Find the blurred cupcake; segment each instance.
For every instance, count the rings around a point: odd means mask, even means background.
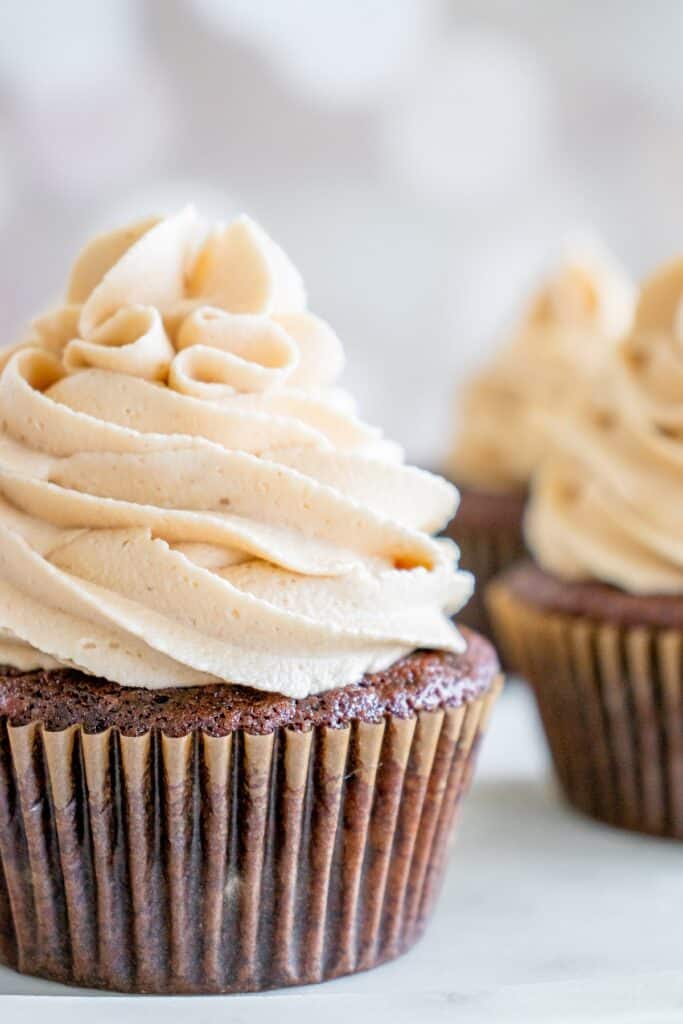
[[[492,362],[467,386],[462,401],[460,421],[445,471],[461,492],[460,511],[447,532],[460,546],[462,566],[473,573],[477,582],[475,594],[461,615],[462,622],[487,633],[491,630],[482,594],[487,581],[523,554],[522,518],[531,476],[548,446],[548,425],[560,418],[594,378],[608,352],[631,324],[634,291],[623,272],[603,253],[594,247],[567,258],[536,294],[511,339],[495,355]]]
[[[557,447],[542,465],[535,480],[527,514],[526,537],[536,561],[521,563],[491,585],[488,596],[498,636],[534,687],[559,778],[569,801],[599,819],[627,828],[683,838],[683,527],[679,509],[683,470],[683,263],[682,259],[663,268],[644,285],[631,333],[615,352],[604,380],[569,420],[556,424]]]
[[[403,465],[401,451],[356,417],[349,398],[335,386],[343,355],[332,329],[308,311],[300,276],[282,251],[247,217],[209,230],[190,209],[165,220],[147,220],[93,241],[76,261],[64,307],[34,323],[29,339],[6,354],[0,389],[0,960],[20,970],[72,983],[141,992],[228,992],[313,982],[370,967],[407,949],[422,931],[440,883],[455,814],[472,772],[475,751],[498,686],[497,658],[488,642],[450,622],[471,591],[471,577],[457,569],[453,544],[432,538],[453,513],[457,492],[441,478]]]

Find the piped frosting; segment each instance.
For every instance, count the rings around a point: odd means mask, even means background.
[[[69,665],[125,685],[155,688],[225,681],[299,697],[357,680],[419,647],[461,651],[464,641],[448,617],[467,601],[473,581],[457,568],[457,551],[449,542],[432,538],[454,513],[458,494],[445,480],[404,464],[401,450],[359,419],[350,398],[335,385],[343,364],[343,350],[332,328],[309,311],[301,276],[281,249],[249,218],[210,228],[189,208],[167,219],[148,219],[95,239],[84,248],[72,271],[63,307],[34,321],[25,340],[3,355],[0,394],[0,661],[23,668]]]
[[[450,475],[461,485],[488,492],[524,490],[547,449],[552,422],[563,417],[580,394],[590,386],[608,354],[631,324],[635,291],[624,273],[607,254],[593,247],[567,257],[533,297],[512,338],[495,354],[491,363],[469,383],[462,398],[458,427],[448,466]]]
[[[679,510],[683,463],[683,260],[676,260],[657,271],[643,286],[631,332],[613,354],[608,367],[591,394],[578,404],[573,416],[555,426],[553,449],[539,471],[532,493],[527,522],[528,543],[542,567],[567,579],[597,579],[636,594],[683,593],[683,529]]]

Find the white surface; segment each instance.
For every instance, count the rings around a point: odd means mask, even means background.
[[[318,986],[258,996],[171,999],[148,997],[110,997],[70,990],[0,970],[0,1020],[4,1023],[43,1021],[54,1023],[163,1021],[168,1024],[190,1019],[196,1024],[225,1019],[233,1024],[270,1022],[296,1015],[297,1024],[355,1022],[491,1024],[511,1022],[670,1022],[683,1020],[683,845],[619,833],[573,814],[561,804],[549,781],[545,755],[528,695],[519,684],[510,685],[496,709],[473,792],[468,800],[441,901],[424,941],[406,957],[369,973]]]

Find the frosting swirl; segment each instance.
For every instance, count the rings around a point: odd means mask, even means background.
[[[471,488],[492,492],[524,489],[548,446],[548,422],[564,415],[575,396],[593,380],[610,348],[629,327],[633,308],[633,289],[622,271],[604,254],[596,250],[568,257],[535,295],[514,334],[479,376],[470,382],[463,399],[461,420],[449,462],[449,472],[456,481]]]
[[[542,566],[559,575],[570,579],[595,578],[636,594],[683,593],[683,531],[678,513],[683,456],[683,258],[661,268],[643,287],[631,332],[614,353],[599,385],[555,431],[555,448],[539,472],[528,513],[527,530],[529,544]]]
[[[458,493],[439,477],[402,464],[402,451],[356,417],[350,398],[333,385],[344,363],[340,343],[328,325],[308,311],[301,277],[283,252],[254,222],[244,217],[209,230],[190,207],[167,219],[146,220],[96,239],[84,248],[71,273],[65,305],[34,322],[26,340],[3,355],[0,394],[0,660],[24,669],[68,664],[126,685],[161,687],[228,681],[298,697],[354,681],[421,646],[459,651],[465,644],[447,617],[463,605],[472,589],[469,575],[456,570],[456,548],[432,537],[454,513]]]

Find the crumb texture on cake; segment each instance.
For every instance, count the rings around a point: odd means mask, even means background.
[[[663,594],[642,595],[630,593],[605,583],[593,580],[577,581],[563,580],[542,569],[531,560],[527,559],[514,565],[499,579],[499,583],[525,603],[551,612],[584,617],[617,625],[668,628],[683,628],[683,596]]]
[[[0,680],[0,714],[16,726],[39,720],[50,731],[61,730],[78,723],[90,734],[112,727],[127,735],[138,735],[155,728],[170,736],[181,736],[196,730],[218,736],[241,730],[256,734],[268,734],[283,726],[304,731],[324,724],[337,729],[353,721],[377,722],[387,715],[406,718],[418,712],[459,705],[475,699],[490,687],[498,672],[498,661],[492,646],[480,636],[463,629],[468,641],[466,653],[459,655],[443,652],[417,651],[386,670],[365,676],[359,683],[298,699],[227,684],[160,690],[126,687],[69,669],[20,673],[4,667]]]

